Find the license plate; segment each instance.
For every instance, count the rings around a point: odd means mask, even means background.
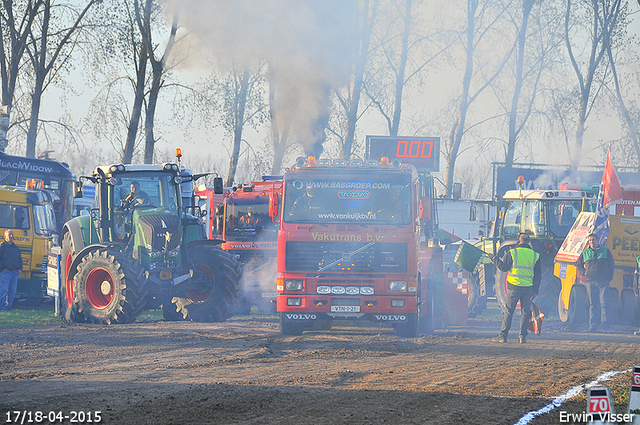
[[[331,306],[331,312],[360,312],[360,306]]]
[[[277,298],[277,293],[263,293],[261,294],[262,298]]]

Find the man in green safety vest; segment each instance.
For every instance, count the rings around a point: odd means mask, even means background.
[[[492,258],[497,268],[502,271],[507,273],[507,284],[506,309],[503,313],[503,322],[499,335],[491,341],[502,343],[506,343],[515,310],[519,300],[521,309],[519,340],[520,345],[526,343],[530,314],[531,303],[537,294],[540,285],[541,275],[540,255],[531,248],[529,234],[521,233],[518,237],[518,244],[504,254],[503,258]]]
[[[607,305],[609,286],[614,274],[614,259],[610,250],[605,246],[600,246],[597,235],[592,233],[588,237],[588,245],[581,253],[576,264],[578,273],[585,278],[588,296],[590,304],[589,313],[589,332],[596,332],[600,329],[606,332],[609,328],[607,317]]]

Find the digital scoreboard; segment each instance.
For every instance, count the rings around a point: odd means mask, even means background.
[[[407,137],[385,136],[367,136],[366,141],[366,153],[367,159],[379,160],[383,157],[388,157],[390,161],[398,160],[402,163],[414,165],[418,171],[426,172],[439,171],[439,153],[440,137]]]

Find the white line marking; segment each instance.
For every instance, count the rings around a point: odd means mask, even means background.
[[[619,374],[629,372],[631,369],[623,371],[611,371],[603,373],[595,380],[588,384],[574,387],[569,390],[568,392],[563,395],[556,397],[551,403],[536,411],[530,412],[521,418],[515,425],[526,425],[537,416],[550,412],[561,405],[566,401],[576,396],[586,389],[599,385],[600,382],[608,380]]]

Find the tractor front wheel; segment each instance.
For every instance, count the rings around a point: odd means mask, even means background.
[[[133,322],[145,306],[145,294],[143,290],[141,269],[137,266],[121,252],[107,249],[98,249],[86,255],[78,267],[78,271],[74,279],[79,310],[87,322],[104,324],[121,323]]]

